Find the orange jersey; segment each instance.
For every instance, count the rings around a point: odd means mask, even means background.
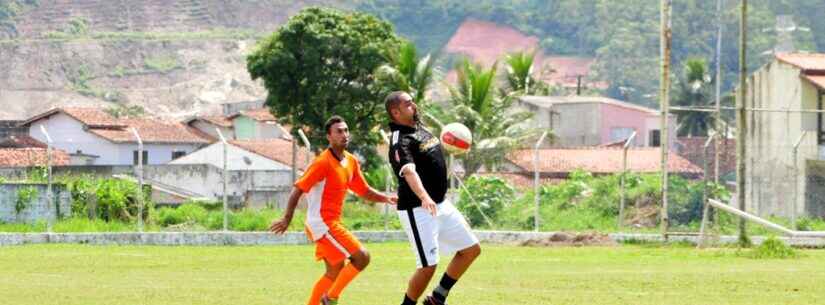
[[[322,238],[329,230],[331,224],[340,220],[342,208],[347,191],[351,190],[359,196],[363,196],[368,192],[369,188],[362,175],[359,162],[353,155],[345,151],[342,160],[338,160],[328,148],[315,158],[302,177],[295,183],[295,187],[307,194],[308,207],[306,225],[312,240],[316,241]]]

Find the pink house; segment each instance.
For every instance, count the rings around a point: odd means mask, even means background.
[[[549,129],[556,135],[556,141],[551,145],[557,147],[598,146],[616,145],[625,141],[635,130],[637,134],[633,142],[633,147],[659,147],[661,142],[661,113],[657,110],[605,97],[571,96],[525,96],[520,98],[518,103],[522,108],[535,114],[533,119],[536,126]],[[676,116],[671,114],[669,125],[671,149],[675,147],[676,139]]]

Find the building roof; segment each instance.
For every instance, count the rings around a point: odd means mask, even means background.
[[[89,132],[115,143],[138,143],[130,129],[135,127],[144,143],[161,144],[183,143],[192,144],[206,144],[210,141],[195,133],[185,124],[153,118],[117,118],[98,108],[68,107],[56,108],[35,116],[20,125],[27,126],[34,122],[51,116],[58,113],[63,113],[79,121],[87,128]]]
[[[130,118],[120,120],[130,127],[130,128],[104,129],[100,128],[89,129],[90,132],[110,141],[117,143],[135,143],[137,142],[130,129],[135,128],[140,136],[143,143],[160,144],[182,143],[201,144],[209,144],[209,140],[201,137],[195,133],[186,125],[176,122],[169,122],[156,119],[144,118]]]
[[[229,141],[229,143],[236,146],[269,159],[285,164],[288,166],[293,166],[292,159],[292,141],[281,139],[262,139],[258,140],[235,140]],[[303,146],[298,146],[298,152],[296,157],[299,168],[304,169],[307,163],[307,151]]]
[[[220,115],[214,115],[210,116],[205,116],[193,117],[183,122],[189,124],[196,120],[201,120],[208,123],[218,126],[223,127],[230,128],[233,126],[231,121],[228,117]]]
[[[807,80],[820,89],[825,90],[825,76],[821,75],[803,75],[802,77]]]
[[[0,148],[0,167],[18,167],[45,166],[47,163],[47,149],[43,148]],[[69,155],[64,151],[57,149],[52,149],[52,165],[58,166],[65,165],[69,165],[70,161]]]
[[[776,55],[777,60],[794,66],[804,71],[802,72],[819,71],[825,72],[825,54],[819,53],[780,53]]]
[[[622,171],[622,160],[623,154],[622,149],[597,147],[589,147],[585,148],[561,149],[539,149],[539,171],[543,173],[568,173],[579,169],[593,173],[607,174],[612,173],[618,173]],[[661,150],[657,148],[631,148],[628,152],[628,170],[632,172],[658,172],[661,167]],[[702,173],[701,169],[684,158],[673,153],[669,155],[668,170],[675,173],[698,174]],[[510,154],[507,159],[525,171],[533,171],[533,150],[519,150]]]
[[[276,121],[275,117],[268,108],[260,108],[256,109],[243,110],[236,114],[229,117],[228,119],[230,120],[242,115],[252,118],[254,120],[263,122],[272,121]]]
[[[0,148],[47,148],[47,145],[27,135],[13,135],[0,140]]]
[[[34,122],[51,116],[59,113],[63,113],[79,121],[88,127],[93,128],[125,128],[127,126],[112,116],[101,109],[85,107],[62,107],[60,108],[53,108],[43,113],[37,115],[21,123],[21,126],[26,126]]]
[[[660,111],[653,109],[630,103],[606,97],[594,96],[521,96],[520,100],[534,105],[539,107],[548,108],[558,104],[573,104],[596,103],[607,104],[643,112],[653,115],[660,115]]]

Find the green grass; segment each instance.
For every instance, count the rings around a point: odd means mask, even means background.
[[[804,249],[799,257],[787,260],[755,259],[739,256],[734,249],[697,250],[686,247],[650,247],[627,245],[617,247],[535,248],[485,245],[477,263],[455,287],[450,298],[450,304],[496,305],[548,304],[818,304],[825,295],[819,284],[825,280],[825,251]],[[80,245],[27,245],[0,248],[0,299],[9,304],[304,304],[312,284],[323,271],[323,265],[312,259],[314,251],[311,246],[225,247],[98,246]],[[343,294],[341,304],[375,305],[399,303],[414,264],[412,252],[405,243],[366,244],[372,255],[372,263]]]

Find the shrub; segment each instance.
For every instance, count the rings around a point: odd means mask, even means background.
[[[774,236],[770,236],[759,246],[753,250],[745,254],[745,256],[756,259],[780,259],[793,258],[798,256],[797,252],[791,247],[787,245],[781,240]]]
[[[476,226],[488,226],[486,216],[490,221],[494,221],[502,210],[509,207],[515,198],[515,189],[509,185],[503,180],[497,177],[473,176],[465,181],[466,188],[462,189],[457,207],[468,219],[471,225]],[[468,193],[472,189],[472,194]]]

